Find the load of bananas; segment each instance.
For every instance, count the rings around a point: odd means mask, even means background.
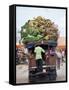
[[[50,19],[46,19],[43,17],[39,16],[35,18],[32,19],[34,20],[28,20],[21,28],[21,33],[20,31],[21,35],[22,42],[32,42],[30,41],[35,42],[41,40],[47,40],[45,41],[52,40],[57,41],[58,37],[58,29],[54,23],[54,21],[53,23]]]

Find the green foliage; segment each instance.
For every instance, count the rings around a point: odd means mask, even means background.
[[[37,17],[32,20],[28,20],[28,22],[24,23],[26,24],[22,26],[21,29],[21,38],[23,41],[24,42],[38,41],[42,38],[43,39],[47,41],[48,40],[53,40],[57,41],[58,37],[58,29],[55,25],[50,19],[46,19],[40,16]]]

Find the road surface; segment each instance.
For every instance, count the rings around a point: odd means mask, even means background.
[[[20,65],[16,65],[16,83],[29,83],[29,76],[28,65],[26,64],[22,65],[24,64]],[[57,71],[57,76],[56,81],[64,81],[66,78],[66,68],[64,67],[66,67],[65,63],[62,63],[60,67],[60,71],[58,68]]]

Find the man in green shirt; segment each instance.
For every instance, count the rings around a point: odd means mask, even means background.
[[[43,64],[42,57],[42,52],[45,53],[44,49],[42,48],[38,45],[39,46],[35,47],[34,54],[35,52],[36,61],[37,71],[42,72],[43,71],[42,64]]]

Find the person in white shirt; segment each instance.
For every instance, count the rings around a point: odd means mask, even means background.
[[[45,53],[44,49],[38,45],[35,47],[34,54],[35,52],[36,61],[37,71],[42,72],[43,71],[42,64],[43,64],[42,57],[42,52]]]
[[[62,58],[62,53],[58,50],[56,51],[57,59],[57,68],[60,69],[60,65]]]

